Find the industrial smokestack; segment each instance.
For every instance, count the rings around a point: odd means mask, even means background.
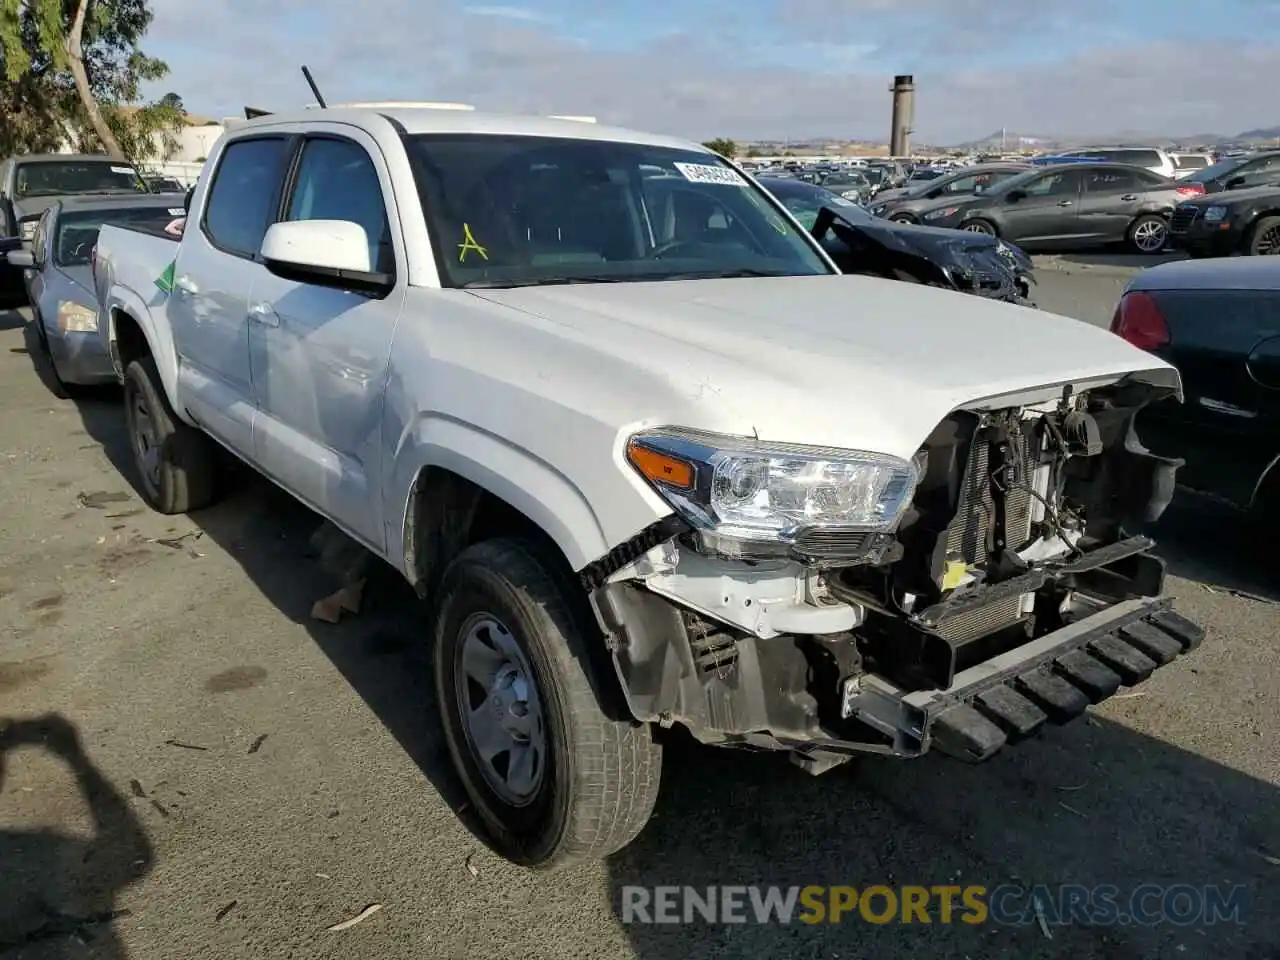
[[[912,75],[896,75],[891,89],[893,95],[892,108],[892,121],[890,141],[890,156],[905,157],[910,155],[910,135],[913,131],[914,91],[914,79]]]

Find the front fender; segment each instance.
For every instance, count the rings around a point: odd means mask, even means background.
[[[472,482],[523,513],[557,543],[573,570],[578,571],[607,552],[610,547],[600,522],[582,491],[566,476],[528,451],[501,438],[452,419],[436,416],[419,420],[405,435],[395,455],[394,467],[389,473],[385,502],[401,504],[400,523],[388,523],[388,557],[405,568],[407,526],[415,480],[424,467],[444,468]]]

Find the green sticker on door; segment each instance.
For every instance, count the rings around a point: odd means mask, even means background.
[[[172,261],[155,281],[156,286],[166,294],[172,293],[173,288],[176,261]]]

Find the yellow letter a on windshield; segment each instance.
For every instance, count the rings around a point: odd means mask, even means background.
[[[487,261],[487,252],[486,248],[478,243],[475,239],[468,223],[464,223],[463,226],[464,235],[463,242],[458,245],[460,251],[459,256],[459,262],[464,262],[468,253],[473,251],[479,254],[483,259]]]

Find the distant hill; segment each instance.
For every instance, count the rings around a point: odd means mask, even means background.
[[[1263,128],[1243,132],[1237,135],[1234,139],[1239,140],[1273,140],[1280,139],[1280,126]]]

